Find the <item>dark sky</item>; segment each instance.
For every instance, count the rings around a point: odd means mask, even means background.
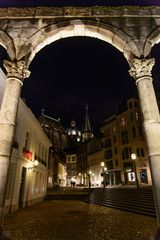
[[[31,74],[30,78],[26,79],[22,91],[22,96],[37,118],[41,113],[41,109],[45,108],[45,113],[55,118],[60,118],[63,125],[66,129],[68,127],[72,118],[76,119],[77,125],[80,130],[84,123],[85,113],[85,105],[88,104],[90,120],[94,131],[98,132],[98,130],[104,123],[105,118],[110,115],[116,113],[119,104],[123,101],[133,96],[137,96],[137,90],[133,80],[128,73],[129,66],[122,53],[109,44],[98,39],[83,37],[76,37],[59,40],[47,46],[40,51],[33,60],[30,66]],[[44,5],[44,2],[49,5],[55,5],[60,2],[65,2],[63,1],[36,1],[32,4],[30,0],[24,1],[6,1],[1,1],[0,6],[24,6],[28,1],[28,6],[30,5]],[[154,84],[156,87],[156,93],[159,99],[160,81],[160,69],[157,67],[153,69],[154,80]],[[97,5],[103,2],[112,3],[113,6],[115,2],[123,3],[127,6],[126,1],[115,0],[109,1],[86,1],[89,5],[94,2]],[[160,47],[158,46],[153,49],[153,53],[152,55],[156,57],[157,66],[160,66],[160,62],[159,58],[160,54]],[[156,1],[139,0],[138,2],[145,3],[144,5],[156,5]],[[64,1],[71,5],[76,2],[76,5],[81,5],[78,3],[84,3],[84,1]],[[127,3],[132,3],[132,5],[141,5],[136,2],[138,1],[127,1]]]
[[[18,7],[29,6],[62,6],[66,5],[77,6],[83,6],[102,5],[113,6],[128,5],[132,5],[145,6],[154,5],[158,6],[160,5],[160,1],[158,0],[1,0],[0,2],[0,6],[3,7],[20,6]]]
[[[55,42],[41,50],[34,59],[30,67],[32,74],[30,78],[25,81],[22,93],[22,96],[26,98],[26,103],[30,106],[36,115],[40,114],[41,109],[44,108],[46,113],[56,118],[60,117],[62,121],[65,125],[70,123],[72,117],[74,117],[80,129],[84,121],[85,108],[86,102],[89,106],[89,115],[94,128],[102,124],[107,115],[115,112],[117,107],[121,100],[125,99],[135,94],[135,85],[133,80],[129,76],[128,71],[129,67],[122,53],[107,43],[93,38],[81,37],[74,38],[68,38]]]
[[[68,38],[54,42],[43,49],[37,54],[30,66],[31,74],[30,78],[25,80],[22,92],[22,97],[25,97],[27,103],[38,118],[42,108],[45,108],[45,113],[53,117],[58,118],[60,117],[64,127],[68,127],[72,118],[74,117],[80,129],[84,122],[85,107],[86,103],[89,105],[89,111],[90,119],[95,131],[104,124],[104,119],[110,115],[116,113],[118,105],[123,101],[133,96],[137,96],[137,90],[134,81],[130,76],[128,72],[129,66],[122,53],[108,43],[93,38],[81,37],[76,37],[74,38]],[[155,80],[156,88],[159,89],[159,75],[160,71],[157,68],[153,70]],[[157,46],[152,54],[157,56],[159,50]]]

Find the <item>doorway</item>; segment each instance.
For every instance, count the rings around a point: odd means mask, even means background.
[[[26,169],[24,166],[22,169],[21,180],[20,184],[19,199],[19,207],[23,207],[24,193],[25,188],[26,174]]]

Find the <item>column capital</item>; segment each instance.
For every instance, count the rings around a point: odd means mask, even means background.
[[[153,76],[151,72],[153,67],[155,63],[155,59],[154,58],[146,59],[138,59],[134,58],[131,62],[131,67],[129,71],[130,75],[136,79],[137,81],[140,78],[148,76],[149,77]]]
[[[22,60],[15,62],[10,61],[6,60],[5,59],[3,64],[7,72],[7,77],[10,78],[10,77],[17,78],[21,81],[25,80],[24,79],[24,78],[28,78],[30,74],[30,72],[27,68],[25,64],[25,61]]]

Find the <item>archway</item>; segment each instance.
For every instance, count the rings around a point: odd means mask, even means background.
[[[160,198],[159,185],[160,179],[159,172],[160,144],[158,140],[160,135],[160,118],[152,83],[152,78],[151,71],[154,64],[154,60],[149,58],[151,48],[157,41],[157,34],[159,37],[159,32],[157,27],[158,23],[159,9],[152,9],[148,8],[144,9],[123,7],[115,9],[96,7],[91,8],[77,8],[47,9],[43,8],[31,9],[19,9],[14,12],[10,11],[7,25],[5,20],[8,19],[8,10],[4,9],[1,16],[1,20],[0,44],[6,48],[11,61],[3,61],[7,72],[7,82],[2,105],[0,115],[0,126],[1,124],[0,141],[1,150],[0,157],[3,168],[0,175],[0,181],[2,184],[0,205],[4,204],[4,193],[10,156],[16,116],[18,101],[24,79],[29,76],[29,72],[28,67],[36,53],[47,44],[64,37],[79,36],[84,36],[95,37],[110,43],[123,53],[130,65],[130,74],[135,78],[138,89],[144,121],[144,125],[152,171],[153,171],[153,180],[158,218],[159,221],[160,211]],[[153,31],[155,34],[152,36]]]
[[[22,97],[24,97],[27,103],[31,106],[31,95],[35,102],[34,109],[36,116],[40,115],[41,108],[45,107],[45,112],[54,112],[56,118],[59,118],[63,119],[62,112],[67,116],[68,124],[73,116],[76,120],[81,119],[85,104],[88,103],[90,111],[95,105],[97,106],[96,113],[97,118],[102,113],[101,109],[110,109],[110,111],[103,114],[103,120],[110,114],[116,112],[112,108],[111,97],[115,99],[114,107],[116,110],[121,100],[123,100],[122,91],[127,95],[124,100],[130,97],[129,92],[131,92],[131,96],[134,96],[136,91],[136,87],[134,82],[128,72],[129,66],[122,53],[112,46],[112,45],[98,39],[89,37],[69,37],[56,41],[42,49],[34,58],[30,65],[30,69],[32,73],[29,80],[25,81],[22,90]],[[48,108],[46,108],[46,98],[45,100],[46,93],[50,101]],[[68,115],[69,105],[73,112],[71,116]],[[91,117],[93,120],[93,126],[95,126],[95,113]],[[36,85],[42,90],[38,91]],[[77,125],[82,126],[82,121]],[[66,106],[62,110],[62,105]],[[115,70],[117,71],[113,71],[113,65]],[[77,104],[77,97],[79,101]],[[113,86],[113,82],[116,84]],[[101,98],[101,104],[99,103]],[[100,121],[99,117],[98,124]],[[103,125],[102,119],[101,124]],[[95,107],[93,111],[95,112]],[[29,93],[27,90],[28,87]]]

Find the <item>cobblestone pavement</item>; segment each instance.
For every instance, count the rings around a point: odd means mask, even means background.
[[[33,206],[24,209],[20,209],[13,213],[6,216],[4,220],[4,229],[11,240],[76,240],[141,240],[148,239],[148,237],[156,232],[157,223],[155,218],[148,217],[141,215],[126,212],[114,209],[92,204],[85,203],[80,201],[44,201]]]

